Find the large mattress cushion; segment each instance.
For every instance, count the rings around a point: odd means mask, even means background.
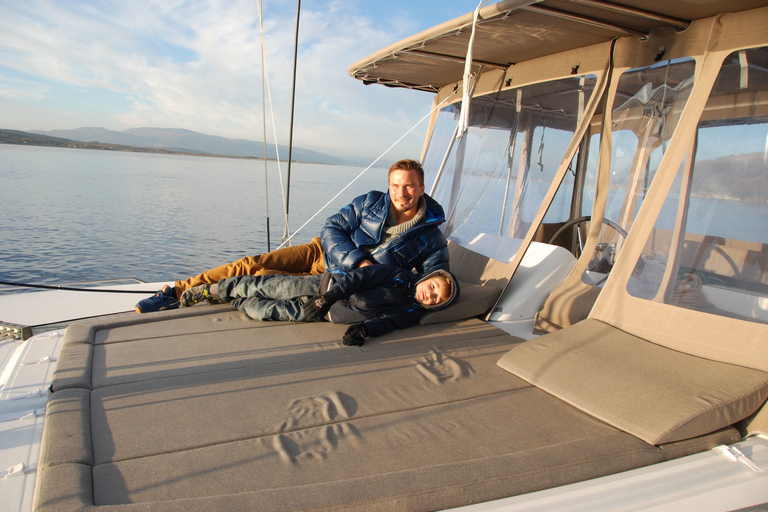
[[[36,510],[61,512],[91,510],[154,511],[389,511],[439,510],[525,493],[624,471],[732,443],[741,437],[732,427],[708,436],[662,446],[652,446],[585,413],[500,369],[496,361],[521,340],[478,320],[397,330],[358,347],[344,347],[339,339],[345,327],[329,323],[257,322],[228,307],[204,307],[81,322],[68,328],[47,410],[36,484]]]
[[[524,343],[512,349],[499,360],[499,366],[589,414],[654,445],[688,439],[715,431],[744,419],[756,411],[768,396],[768,373],[688,355],[654,344],[596,320],[588,319],[570,327]]]

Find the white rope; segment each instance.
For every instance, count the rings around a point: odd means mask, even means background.
[[[277,131],[275,121],[275,114],[272,100],[271,87],[268,72],[268,67],[266,57],[263,26],[262,23],[261,0],[258,0],[258,5],[260,33],[262,52],[262,60],[264,73],[266,76],[266,84],[269,101],[270,112],[276,157],[281,194],[283,205],[282,210],[284,214],[284,228],[287,233],[288,227],[288,216],[284,213],[286,212],[285,197],[282,174],[281,163],[277,138]],[[267,156],[265,153],[264,157],[266,162]],[[265,192],[268,196],[268,187]]]
[[[262,10],[262,5],[261,0],[257,0],[261,46],[261,61],[262,109],[262,121],[263,135],[262,133],[264,156],[265,205],[267,234],[267,248],[268,252],[270,248],[270,230],[269,193],[268,167],[267,152],[267,139],[266,116],[266,101],[265,78],[266,74],[265,70],[266,62],[265,40],[264,36]]]
[[[462,91],[462,105],[458,123],[459,129],[456,137],[462,137],[468,128],[469,120],[469,108],[471,93],[470,81],[472,76],[471,72],[473,56],[473,47],[476,30],[476,26],[479,16],[479,10],[491,0],[481,0],[474,12],[471,35],[469,40],[468,45],[463,78]]]
[[[454,95],[449,95],[431,110],[412,127],[406,132],[396,141],[391,145],[378,157],[346,186],[342,189],[303,224],[278,247],[278,249],[284,247],[288,242],[314,219],[344,192],[354,183],[360,178],[380,160],[393,148],[422,123],[431,116],[433,112],[440,108],[444,103]]]

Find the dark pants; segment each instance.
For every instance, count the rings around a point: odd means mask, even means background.
[[[262,320],[304,321],[304,315],[302,309],[307,297],[318,295],[323,274],[306,276],[275,274],[273,275],[252,275],[232,277],[222,280],[218,285],[218,291],[221,298],[252,318]]]

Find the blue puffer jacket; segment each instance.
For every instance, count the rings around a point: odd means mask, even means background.
[[[395,265],[406,270],[414,268],[420,273],[428,273],[435,270],[449,270],[449,254],[446,238],[437,226],[445,221],[445,215],[441,206],[425,193],[426,207],[426,219],[402,235],[375,249],[369,254],[359,248],[365,246],[376,246],[380,241],[390,204],[389,193],[372,191],[354,199],[351,203],[329,218],[321,231],[321,235],[326,271],[348,271],[354,269],[363,259],[371,259],[374,263]]]

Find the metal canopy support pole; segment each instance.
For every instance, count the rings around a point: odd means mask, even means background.
[[[522,88],[516,89],[515,119],[510,134],[507,158],[507,176],[502,211],[500,219],[499,232],[500,236],[504,235],[503,228],[507,211],[509,190],[512,179],[512,173],[514,166],[514,155],[516,148],[517,134],[522,108]]]
[[[437,173],[434,183],[430,191],[429,195],[433,197],[441,178],[449,157],[453,148],[456,139],[459,128],[459,124],[457,123],[453,133],[449,144]]]
[[[690,21],[632,7],[612,3],[599,0],[566,0],[572,3],[584,5],[599,9],[608,12],[633,16],[641,19],[659,22],[671,25],[678,30],[685,30],[690,25]]]

